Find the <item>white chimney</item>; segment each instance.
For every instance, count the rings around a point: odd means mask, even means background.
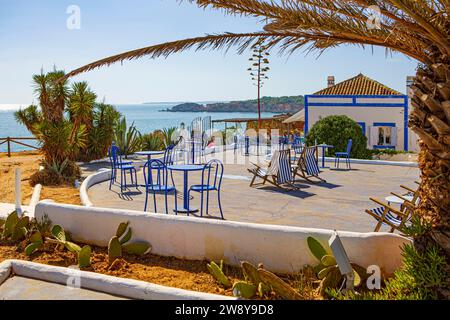
[[[335,77],[333,76],[328,76],[327,80],[328,86],[329,87],[331,87],[335,85]]]
[[[407,76],[406,82],[406,86],[407,88],[406,93],[408,97],[411,97],[412,93],[411,90],[411,86],[413,85],[415,77],[413,76]]]

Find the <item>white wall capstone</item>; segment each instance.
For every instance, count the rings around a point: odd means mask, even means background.
[[[121,278],[90,272],[75,270],[67,268],[53,266],[18,260],[8,260],[0,264],[0,285],[12,272],[16,275],[29,278],[66,285],[70,277],[79,276],[81,288],[92,290],[126,298],[146,300],[164,300],[168,299],[173,300],[221,300],[236,299],[230,297],[169,287],[131,279]]]
[[[83,182],[80,187],[80,195],[81,203],[85,206],[89,207],[93,206],[93,204],[90,200],[88,194],[88,189],[94,185],[110,179],[111,175],[111,169],[100,169],[99,171],[95,173],[88,176]]]
[[[59,224],[71,232],[75,241],[102,246],[106,246],[114,234],[119,223],[129,221],[133,232],[133,239],[150,242],[155,254],[193,260],[211,259],[216,260],[224,259],[228,264],[237,265],[244,259],[256,264],[262,262],[268,270],[281,273],[291,273],[299,270],[306,264],[314,265],[318,263],[308,249],[306,240],[309,235],[326,244],[332,234],[333,230],[315,229],[246,223],[140,212],[136,211],[105,208],[84,207],[46,202],[40,202],[36,208],[35,215],[38,220],[46,214],[54,224]],[[411,241],[396,234],[339,232],[344,245],[351,261],[362,266],[377,265],[387,274],[391,274],[402,265],[401,246]]]

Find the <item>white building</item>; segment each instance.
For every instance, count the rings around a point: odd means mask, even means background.
[[[359,75],[335,85],[333,76],[328,77],[328,87],[312,95],[305,96],[305,108],[299,113],[304,113],[305,133],[319,120],[331,115],[345,115],[356,121],[361,127],[368,140],[368,149],[391,149],[409,151],[418,151],[417,137],[408,127],[408,118],[411,107],[408,96],[400,93],[382,84],[363,75]],[[291,117],[296,119],[303,118],[303,114],[298,114]],[[288,118],[285,122],[290,122]]]

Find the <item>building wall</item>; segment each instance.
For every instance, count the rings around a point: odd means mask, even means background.
[[[368,139],[368,148],[372,149],[377,143],[377,139],[373,133],[371,134],[372,128],[380,126],[387,126],[395,131],[396,141],[395,150],[409,150],[411,143],[409,139],[409,130],[407,126],[408,118],[408,100],[406,96],[307,96],[305,103],[305,132],[307,132],[315,123],[321,119],[331,115],[345,115],[353,119],[361,125]]]

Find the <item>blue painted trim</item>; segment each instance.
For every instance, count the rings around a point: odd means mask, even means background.
[[[384,149],[390,149],[394,150],[397,148],[394,146],[387,146],[389,145],[383,146],[375,145],[374,144],[373,149],[379,149],[377,150]]]
[[[405,99],[404,108],[404,151],[409,151],[409,139],[408,122],[409,114],[408,107],[409,99],[406,95]]]
[[[304,97],[321,98],[381,98],[390,99],[395,98],[399,99],[407,97],[406,95],[307,95]]]
[[[309,116],[308,109],[309,105],[308,100],[308,96],[305,96],[305,108],[304,106],[305,112],[305,116],[304,133],[305,137],[308,132],[309,127]]]
[[[326,107],[332,106],[335,107],[385,107],[404,107],[404,103],[397,104],[393,104],[373,103],[310,103],[309,106]]]
[[[364,122],[357,122],[360,126],[364,135],[366,135],[366,123]]]
[[[380,127],[378,126],[391,127],[396,127],[396,123],[375,122],[374,124],[373,122],[373,126]]]

